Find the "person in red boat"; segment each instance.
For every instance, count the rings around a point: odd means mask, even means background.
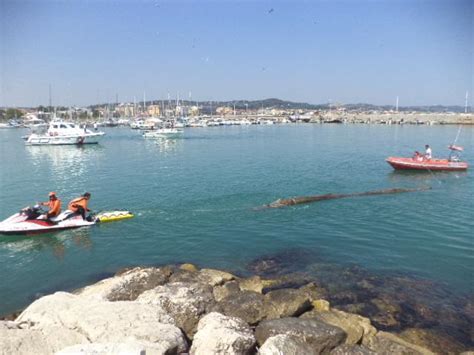
[[[428,160],[432,159],[432,151],[430,146],[429,145],[425,145],[425,153],[424,157],[427,161]]]
[[[423,157],[418,151],[415,151],[414,155],[413,155],[412,159],[416,161],[422,161]]]

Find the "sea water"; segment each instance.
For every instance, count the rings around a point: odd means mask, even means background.
[[[457,135],[458,126],[415,126],[291,124],[287,125],[195,128],[186,130],[180,139],[144,140],[139,132],[126,128],[109,128],[100,144],[92,146],[25,146],[21,138],[27,130],[0,130],[0,220],[5,219],[25,206],[47,200],[48,191],[56,191],[65,208],[68,201],[87,191],[91,193],[90,208],[95,211],[125,209],[135,213],[134,219],[32,237],[0,236],[0,315],[20,309],[38,297],[56,290],[72,290],[128,266],[190,262],[202,267],[214,267],[242,274],[248,272],[248,264],[262,256],[301,250],[317,263],[327,263],[338,266],[355,265],[373,273],[397,273],[431,281],[448,289],[450,293],[472,296],[474,267],[474,224],[473,205],[474,178],[472,172],[416,173],[394,171],[384,160],[389,156],[411,156],[414,150],[422,151],[425,144],[431,144],[435,158],[448,155],[447,147]],[[431,187],[429,191],[340,199],[278,209],[253,209],[281,198],[316,194],[361,192],[396,187],[410,188]],[[474,166],[474,128],[464,126],[456,143],[465,147],[464,158]]]

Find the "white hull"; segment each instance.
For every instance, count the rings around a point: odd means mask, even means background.
[[[97,221],[91,221],[83,220],[81,216],[75,215],[70,218],[64,219],[71,212],[67,210],[57,217],[52,219],[57,221],[54,225],[42,219],[26,220],[26,216],[24,214],[18,213],[5,220],[0,223],[0,234],[24,234],[35,233],[50,232],[67,229],[83,227],[94,225]]]
[[[94,144],[98,144],[99,139],[105,134],[101,132],[99,133],[93,133],[85,134],[81,136],[74,135],[68,136],[54,136],[31,134],[26,141],[26,145],[71,145]]]
[[[164,128],[162,129],[157,129],[159,130],[145,132],[143,135],[144,138],[152,139],[157,138],[175,138],[180,137],[183,133],[183,131],[181,130],[176,129],[172,128]]]

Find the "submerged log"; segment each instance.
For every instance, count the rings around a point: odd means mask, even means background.
[[[286,199],[279,199],[271,203],[258,208],[256,209],[273,208],[279,208],[289,206],[309,203],[327,200],[364,196],[380,195],[395,194],[402,193],[423,191],[430,190],[432,187],[423,187],[419,188],[396,188],[354,193],[344,194],[328,194],[309,196],[303,196]]]

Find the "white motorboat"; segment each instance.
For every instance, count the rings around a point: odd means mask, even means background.
[[[83,128],[71,122],[59,121],[52,121],[50,124],[48,129],[45,134],[39,134],[33,133],[26,138],[26,145],[72,145],[93,144],[97,144],[99,139],[106,133],[102,132],[93,132],[85,127]]]
[[[143,135],[143,137],[148,139],[163,138],[176,138],[182,135],[183,134],[183,130],[175,128],[162,128],[150,131],[146,131]]]

